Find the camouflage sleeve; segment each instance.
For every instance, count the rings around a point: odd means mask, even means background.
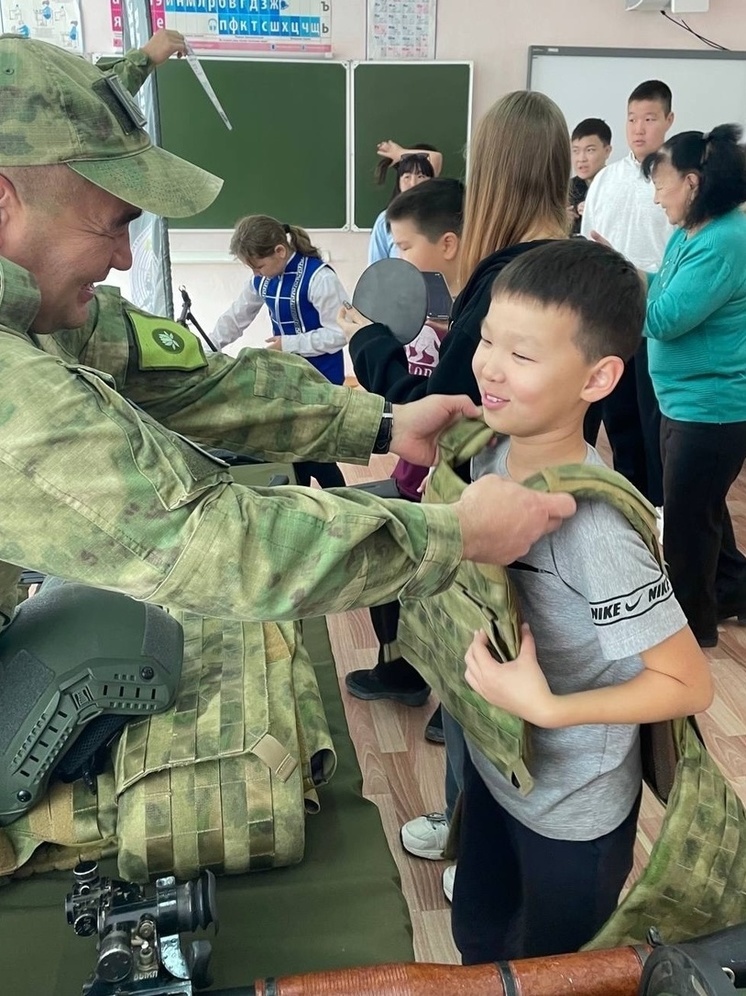
[[[113,71],[118,75],[129,92],[135,96],[155,67],[146,53],[140,49],[132,49],[122,56],[103,56],[96,63],[97,67],[103,72]]]
[[[127,402],[103,375],[31,347],[22,337],[3,337],[0,368],[5,388],[0,423],[0,486],[5,512],[0,521],[0,557],[8,562],[214,616],[261,620],[297,618],[383,602],[401,593],[419,598],[446,588],[454,575],[462,550],[457,517],[449,507],[424,508],[408,502],[386,502],[360,491],[349,495],[299,488],[251,489],[235,485],[224,467],[171,433]]]
[[[160,371],[129,379],[124,393],[166,426],[205,446],[222,448],[268,460],[293,460],[340,461],[364,465],[368,463],[380,423],[384,400],[375,395],[330,384],[302,358],[263,349],[243,349],[235,359],[222,354],[209,355],[205,368],[191,372]]]
[[[164,425],[205,446],[222,448],[268,460],[303,459],[367,464],[374,444],[383,408],[382,397],[332,385],[304,359],[265,349],[245,349],[235,359],[223,353],[204,353],[192,333],[166,319],[157,319],[157,323],[190,347],[172,356],[153,348],[153,328],[138,329],[132,321],[143,317],[150,323],[151,317],[123,301],[114,287],[98,288],[91,321],[86,328],[66,337],[80,344],[80,361],[114,376],[120,391]],[[184,362],[191,349],[194,359]]]

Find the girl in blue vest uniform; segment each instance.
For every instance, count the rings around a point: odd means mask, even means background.
[[[332,268],[324,263],[305,230],[297,226],[284,224],[267,215],[251,215],[236,223],[229,250],[255,273],[238,298],[218,320],[213,333],[213,341],[220,350],[238,338],[266,304],[271,320],[274,335],[267,341],[267,347],[303,356],[333,384],[342,384],[344,380],[344,363],[342,349],[347,340],[336,322],[346,296],[343,286]],[[314,476],[321,487],[344,487],[346,482],[337,465],[307,461],[294,464],[298,483],[306,487]]]

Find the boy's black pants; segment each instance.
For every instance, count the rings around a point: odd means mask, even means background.
[[[746,608],[746,558],[737,548],[726,500],[729,489],[740,472],[746,455],[746,422],[724,423],[701,423],[673,420],[664,416],[662,420],[661,444],[664,472],[664,552],[673,589],[695,635],[700,639],[716,637],[718,617],[733,615]]]
[[[602,837],[588,841],[553,840],[535,833],[510,816],[492,797],[467,753],[463,769],[464,781],[457,865],[452,910],[452,932],[464,964],[479,964],[501,960],[543,956],[576,951],[594,936],[616,908],[619,894],[632,867],[640,795],[621,826]]]
[[[660,433],[660,411],[648,370],[647,355],[647,343],[643,341],[634,357],[626,364],[623,375],[613,392],[601,401],[590,406],[585,418],[584,431],[585,440],[595,446],[600,426],[603,421],[612,451],[614,468],[625,477],[655,506],[663,505],[662,472],[659,441]]]

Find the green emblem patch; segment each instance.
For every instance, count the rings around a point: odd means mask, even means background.
[[[170,353],[180,353],[184,351],[184,340],[180,334],[165,328],[157,328],[152,331],[152,337],[158,346]]]
[[[200,341],[190,330],[167,318],[146,315],[129,309],[126,313],[131,324],[141,370],[175,370],[190,371],[204,367],[207,363]]]

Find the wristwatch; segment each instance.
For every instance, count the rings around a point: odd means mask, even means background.
[[[373,446],[372,453],[377,454],[385,454],[389,452],[393,430],[393,410],[390,402],[385,401],[378,432]]]

